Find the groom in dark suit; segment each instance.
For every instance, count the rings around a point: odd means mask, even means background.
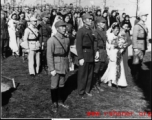
[[[85,98],[85,94],[91,97],[93,95],[90,93],[92,81],[93,76],[94,64],[94,38],[93,33],[91,28],[92,20],[92,16],[89,16],[91,15],[87,13],[83,15],[82,18],[84,25],[83,27],[78,30],[76,40],[76,48],[78,56],[79,63],[78,76],[78,81],[77,79],[78,85],[78,93],[82,99]]]

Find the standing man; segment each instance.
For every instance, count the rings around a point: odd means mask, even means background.
[[[29,52],[28,57],[28,64],[29,72],[30,76],[34,77],[37,74],[39,74],[40,62],[40,49],[41,45],[40,47],[39,36],[40,36],[39,32],[37,28],[37,19],[35,17],[31,17],[30,19],[30,23],[29,28],[28,26],[25,30],[24,37],[24,41],[27,41],[28,43]],[[35,60],[36,62],[36,74],[35,71]]]
[[[61,21],[56,22],[55,25],[56,30],[57,28],[57,33],[53,36],[47,41],[47,57],[48,71],[51,75],[51,90],[52,106],[52,111],[57,113],[58,105],[63,107],[67,109],[69,108],[69,106],[64,104],[63,101],[64,94],[65,76],[69,70],[69,60],[68,55],[69,57],[69,51],[70,43],[69,38],[67,38],[64,36],[66,31],[66,23],[60,20]]]
[[[97,91],[103,92],[102,91],[104,90],[100,88],[100,77],[101,77],[99,72],[104,70],[104,68],[107,56],[106,49],[106,42],[107,40],[106,31],[104,31],[105,26],[106,24],[106,20],[102,17],[99,18],[97,18],[96,23],[95,22],[97,29],[95,31],[95,36],[96,40],[94,45],[95,47],[95,53],[96,51],[95,58],[95,62],[96,60],[95,65],[94,72],[94,76],[96,80],[95,81],[97,82],[95,86],[96,89],[97,87]]]
[[[42,70],[43,68],[46,72],[47,70],[47,65],[46,54],[47,46],[47,42],[51,35],[51,29],[47,24],[47,23],[49,19],[49,17],[47,13],[45,11],[42,15],[42,21],[40,25],[38,27],[39,31],[41,36],[40,35],[40,40],[39,40],[42,47],[41,48],[42,52],[41,53],[41,64],[42,62],[41,66],[42,64]]]
[[[133,32],[132,46],[133,44],[133,57],[134,73],[134,79],[137,80],[138,80],[140,73],[141,68],[143,59],[145,54],[145,52],[147,49],[147,44],[148,30],[145,24],[146,20],[147,20],[147,16],[148,14],[144,12],[142,12],[139,14],[140,20],[134,27]]]
[[[2,46],[2,50],[1,48],[2,52],[2,57],[5,58],[6,58],[7,51],[9,47],[9,38],[8,27],[6,19],[6,15],[4,11],[1,11],[1,34]]]
[[[93,76],[94,56],[94,40],[93,33],[91,29],[92,20],[92,16],[89,16],[91,15],[87,13],[83,15],[82,18],[84,25],[83,27],[78,30],[76,38],[76,48],[78,56],[79,63],[78,76],[78,81],[77,79],[78,85],[78,93],[83,100],[85,97],[84,95],[86,94],[91,97],[93,95],[90,93],[92,80]]]

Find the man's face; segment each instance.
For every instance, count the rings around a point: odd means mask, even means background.
[[[97,23],[97,26],[102,29],[106,28],[105,27],[105,23],[104,22],[101,22]]]
[[[57,31],[63,35],[65,34],[66,30],[66,26],[61,26],[57,28]]]
[[[147,15],[143,15],[145,16],[141,16],[141,20],[145,22],[147,21]]]
[[[47,23],[49,19],[48,17],[43,17],[43,20]]]
[[[89,26],[91,26],[92,22],[92,19],[90,18],[88,18],[84,20],[84,23]]]
[[[31,24],[36,27],[37,25],[37,21],[35,20],[36,21],[32,21]]]

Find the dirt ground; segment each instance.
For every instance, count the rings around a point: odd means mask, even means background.
[[[150,118],[151,114],[151,77],[150,73],[151,65],[151,52],[147,52],[145,57],[143,67],[142,74],[139,80],[135,82],[130,75],[127,80],[128,86],[125,88],[116,89],[115,87],[108,87],[107,84],[102,83],[101,86],[104,90],[104,92],[98,93],[96,91],[92,90],[93,97],[89,97],[86,99],[80,99],[77,93],[77,84],[76,77],[77,79],[76,71],[69,73],[68,78],[66,84],[66,88],[65,103],[71,106],[69,110],[61,108],[59,110],[56,114],[51,111],[51,105],[50,82],[50,78],[43,70],[40,75],[35,77],[36,78],[31,78],[28,73],[28,65],[26,60],[24,63],[21,57],[16,58],[11,56],[3,60],[2,65],[2,74],[5,76],[11,77],[15,79],[17,85],[18,85],[16,90],[12,90],[2,93],[2,104],[3,102],[2,111],[2,118]],[[124,111],[132,114],[127,116],[119,115],[115,115],[111,113],[113,111],[119,113]],[[131,59],[129,61],[130,68],[132,68]]]

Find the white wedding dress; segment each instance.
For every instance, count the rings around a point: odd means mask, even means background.
[[[120,76],[117,80],[117,63],[116,65],[117,59],[117,54],[119,50],[113,47],[115,46],[112,44],[111,43],[113,39],[117,38],[117,36],[116,36],[112,33],[107,33],[108,41],[106,44],[106,48],[108,57],[109,57],[109,61],[108,66],[104,74],[101,78],[101,82],[106,83],[111,80],[113,82],[111,83],[119,86],[126,87],[127,85],[127,83],[124,69],[123,60],[121,55],[120,66]],[[121,53],[123,50],[122,48]]]
[[[16,26],[14,23],[15,20],[11,19],[10,19],[8,23],[8,30],[10,39],[9,44],[10,49],[11,47],[12,52],[18,52],[19,48],[17,44],[16,35],[16,30],[15,26]]]

